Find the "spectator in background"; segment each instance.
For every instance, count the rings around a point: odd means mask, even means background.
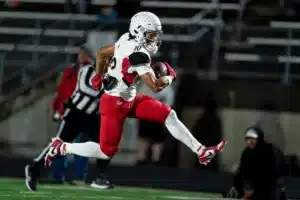
[[[166,131],[167,131],[163,125],[156,123],[143,120],[139,120],[138,133],[137,161],[137,165],[143,165],[147,164],[160,165],[161,163],[161,159],[162,153],[164,149],[164,142],[166,138]],[[171,106],[173,105],[174,97],[174,90],[172,86],[170,86],[158,93],[154,93],[144,84],[140,89],[140,93],[146,94],[155,98],[158,100]],[[151,155],[149,159],[149,154]]]
[[[89,53],[83,46],[79,51],[76,57],[76,63],[65,69],[57,90],[57,94],[55,98],[52,103],[51,110],[52,115],[52,119],[57,122],[60,122],[64,113],[64,106],[65,104],[71,96],[76,87],[78,72],[79,68],[90,63],[91,61]],[[52,165],[53,175],[54,180],[60,184],[65,176],[65,172],[67,167],[64,156],[55,160]],[[82,179],[85,177],[85,173],[88,163],[88,159],[79,156],[75,156],[74,164],[75,176],[76,179]],[[85,138],[85,135],[81,135],[77,138],[78,142]],[[68,178],[71,179],[71,177]]]
[[[263,130],[257,127],[251,127],[245,130],[245,141],[247,146],[244,150],[241,157],[238,171],[235,176],[233,185],[228,194],[228,197],[232,197],[234,198],[238,197],[249,200],[273,200],[286,199],[286,197],[283,182],[283,178],[286,174],[286,169],[284,157],[282,152],[271,143],[267,143],[264,139],[264,134]]]
[[[204,111],[200,115],[196,122],[196,124],[193,130],[194,135],[195,133],[195,137],[198,141],[202,141],[208,146],[210,146],[216,143],[221,140],[223,134],[222,133],[222,123],[220,118],[218,114],[218,108],[217,103],[212,96],[209,96],[205,101],[203,107]],[[218,159],[213,159],[210,164],[204,167],[200,165],[199,164],[198,160],[197,159],[196,166],[198,168],[213,169],[217,170],[218,168]],[[210,134],[205,134],[205,133],[209,133]]]
[[[98,15],[97,14],[97,19],[100,20],[107,20],[111,21],[112,20],[116,20],[117,14],[117,13],[114,9],[113,7],[103,7]]]

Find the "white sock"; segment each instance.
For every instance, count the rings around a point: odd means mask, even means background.
[[[66,147],[66,153],[69,154],[74,154],[85,157],[94,158],[105,159],[109,159],[109,157],[102,152],[98,143],[92,142],[87,142],[83,143],[65,143]]]
[[[188,147],[195,153],[199,152],[199,147],[204,147],[203,145],[199,143],[185,126],[177,117],[176,112],[173,110],[172,110],[167,118],[165,122],[165,125],[174,138],[175,138],[183,143]]]

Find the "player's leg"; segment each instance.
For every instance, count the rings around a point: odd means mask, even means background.
[[[82,113],[74,109],[69,112],[66,111],[65,113],[69,113],[65,116],[64,115],[64,120],[62,121],[63,127],[61,130],[61,134],[60,132],[56,137],[52,139],[52,142],[44,160],[45,163],[44,163],[46,167],[50,167],[51,164],[53,160],[54,160],[59,156],[65,156],[65,154],[61,154],[60,152],[56,152],[56,148],[53,148],[53,143],[57,144],[65,142],[71,142],[82,132],[85,122],[86,118],[82,116]]]
[[[50,147],[50,143],[48,146],[47,144],[44,148],[40,153],[33,161],[32,163],[25,166],[25,184],[29,191],[36,191],[37,179],[39,178],[40,174],[40,169],[43,165],[44,161],[44,159],[43,159]]]
[[[62,184],[64,179],[65,179],[65,173],[68,165],[66,157],[61,157],[57,159],[53,162],[53,163],[49,171],[49,174],[51,178],[51,179],[48,181],[52,183],[53,182],[57,184]],[[61,126],[61,123],[60,124]],[[44,162],[44,159],[43,160]]]
[[[101,152],[103,152],[107,157],[112,158],[118,151],[123,129],[124,122],[127,117],[133,103],[125,101],[121,98],[114,97],[104,94],[101,99],[100,106],[101,115],[100,138],[100,146]]]
[[[151,97],[144,95],[138,95],[135,100],[134,105],[134,116],[137,118],[151,121],[163,124],[165,124],[167,128],[174,137],[182,142],[187,146],[194,152],[196,153],[201,146],[202,146],[193,136],[177,117],[175,111],[172,110],[168,105],[164,104],[157,100]]]
[[[222,141],[219,145],[211,148],[207,148],[198,142],[195,138],[186,127],[178,118],[175,111],[171,109],[168,105],[166,105],[151,97],[144,95],[138,95],[134,103],[134,107],[133,111],[134,116],[140,119],[150,120],[154,122],[165,124],[166,127],[172,135],[172,136],[183,143],[199,156],[199,161],[204,164],[208,163],[212,157],[214,157],[216,152],[222,151],[225,145],[226,145],[226,141]]]
[[[130,108],[131,103],[124,101],[120,98],[111,96],[104,94],[101,99],[100,103],[101,117],[100,144],[95,142],[77,143],[66,143],[56,138],[52,141],[51,147],[48,153],[50,163],[52,158],[58,155],[74,154],[86,157],[91,157],[103,159],[110,159],[118,151],[118,147],[121,137],[124,122],[128,112]]]
[[[74,130],[73,126],[72,128],[70,121],[69,123],[68,120],[63,120],[60,125],[57,131],[56,136],[56,137],[60,137],[62,136],[64,138],[69,138],[67,137],[70,133],[69,132]],[[44,159],[47,153],[50,148],[50,142],[40,153],[37,157],[33,159],[33,165],[37,167],[39,167],[43,166],[44,162]],[[74,137],[73,135],[72,137]]]
[[[72,178],[74,178],[70,176],[66,177],[66,173],[68,166],[68,158],[64,156],[63,156],[54,160],[50,169],[51,177],[54,179],[55,183],[61,183],[61,184],[65,181],[70,184],[73,185]],[[65,122],[69,124],[69,125],[65,126],[63,131],[59,134],[57,134],[57,137],[60,137],[68,141],[70,140],[76,136],[75,133],[78,133],[79,129],[79,127],[76,131],[74,127],[77,127],[77,126],[68,127],[71,124],[73,124],[74,121],[75,123],[75,120],[65,118]],[[70,123],[71,120],[72,123],[71,123]],[[70,137],[71,135],[71,139]]]
[[[75,140],[79,138],[82,133],[87,122],[85,115],[81,112],[76,109],[72,108],[67,108],[65,114],[64,118],[68,125],[62,133],[63,134],[57,135],[57,137],[66,142],[70,142]],[[74,157],[74,163],[73,161],[74,167],[72,170],[73,173],[69,173],[68,176],[64,177],[64,180],[71,185],[76,185],[76,181],[75,183],[74,180],[80,177],[83,177],[87,168],[88,162],[89,161],[85,158],[80,157]],[[53,170],[53,176],[57,176],[58,178],[61,176],[65,176],[66,169],[69,168],[68,166],[70,163],[72,168],[72,163],[69,162],[68,156],[62,156],[60,157],[55,159],[52,164],[51,167]],[[70,123],[71,127],[68,127]],[[81,142],[83,141],[79,141],[77,142]]]
[[[99,158],[98,155],[94,155],[94,153],[98,153],[100,150],[99,143],[99,132],[100,122],[99,117],[93,116],[85,116],[81,118],[80,127],[79,131],[87,133],[92,141],[88,142],[80,143],[67,143],[59,138],[54,138],[51,147],[52,150],[48,152],[47,157],[45,161],[46,166],[49,166],[54,158],[58,156],[69,154],[73,154],[84,157],[94,157]],[[97,162],[99,173],[96,180],[98,184],[93,184],[99,187],[96,188],[105,189],[112,188],[112,184],[104,178],[103,174],[108,166],[110,162],[110,160],[106,158],[101,157]]]

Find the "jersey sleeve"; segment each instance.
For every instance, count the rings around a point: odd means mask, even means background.
[[[150,56],[146,53],[139,51],[140,52],[136,52],[132,53],[129,57],[129,61],[130,63],[134,68],[135,70],[138,74],[140,76],[149,72],[151,72],[153,71],[150,65],[151,61],[150,58]]]
[[[117,46],[121,43],[129,39],[129,33],[124,33],[115,44],[115,46]]]

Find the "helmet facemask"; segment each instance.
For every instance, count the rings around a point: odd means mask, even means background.
[[[145,38],[144,44],[145,48],[150,52],[154,53],[155,54],[158,50],[162,43],[162,40],[160,38],[160,34],[162,34],[162,32],[160,31],[145,31],[144,34],[144,40]]]

